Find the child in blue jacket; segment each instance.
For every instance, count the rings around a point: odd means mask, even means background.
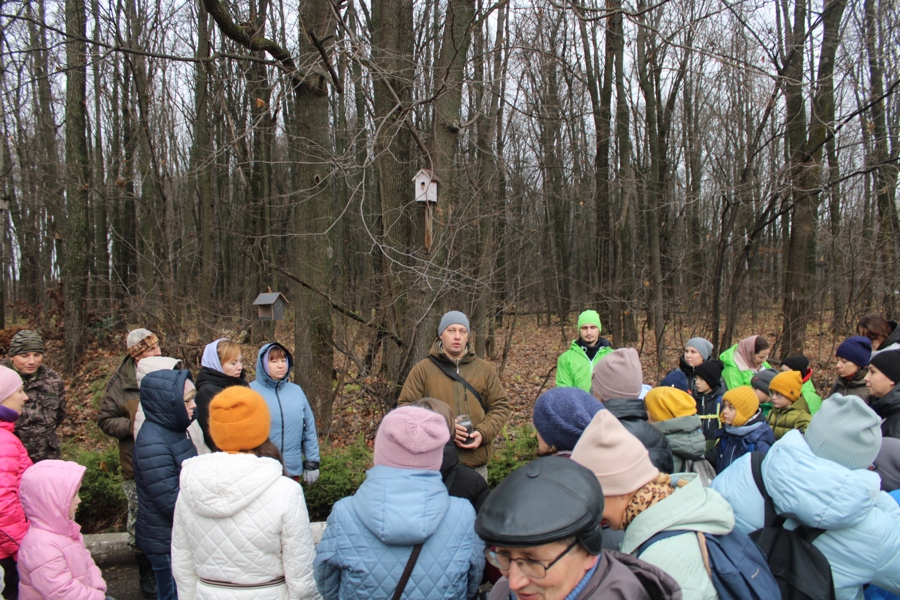
[[[765,417],[759,407],[759,399],[750,386],[740,386],[726,392],[723,397],[721,419],[724,425],[718,432],[718,440],[715,446],[707,455],[707,460],[715,467],[717,475],[723,471],[742,455],[752,451],[767,452],[775,441],[774,433],[767,423]]]

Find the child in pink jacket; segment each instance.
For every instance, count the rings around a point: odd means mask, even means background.
[[[20,490],[21,501],[30,523],[30,528],[21,543],[18,556],[19,584],[19,600],[102,600],[106,598],[106,584],[84,543],[79,526],[74,520],[75,512],[80,501],[78,494],[86,468],[73,462],[46,459],[29,468],[23,475]]]

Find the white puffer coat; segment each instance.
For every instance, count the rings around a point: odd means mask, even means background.
[[[282,466],[277,460],[246,454],[214,453],[186,460],[182,468],[179,494],[175,511],[172,541],[172,567],[180,600],[206,599],[227,600],[287,600],[319,598],[312,570],[315,548],[301,486],[282,475]]]

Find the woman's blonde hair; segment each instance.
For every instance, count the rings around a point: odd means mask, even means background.
[[[239,344],[230,340],[223,340],[218,343],[216,349],[220,363],[225,363],[235,359],[241,355],[241,349]]]

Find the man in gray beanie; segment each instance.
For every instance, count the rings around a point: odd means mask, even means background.
[[[491,459],[493,441],[507,422],[511,409],[498,375],[492,364],[477,357],[469,344],[469,320],[461,311],[450,311],[441,317],[437,338],[428,357],[414,366],[407,377],[398,400],[398,405],[411,404],[427,396],[449,404],[455,418],[467,414],[470,418],[470,427],[457,423],[455,441],[460,457],[460,463],[477,471],[487,480],[487,464]]]
[[[25,392],[30,400],[25,404],[15,427],[15,435],[19,437],[33,462],[60,458],[60,442],[56,430],[66,417],[66,406],[65,387],[61,377],[54,371],[42,364],[45,350],[43,338],[35,331],[22,329],[11,338],[7,356],[0,364],[16,371],[22,379]]]

